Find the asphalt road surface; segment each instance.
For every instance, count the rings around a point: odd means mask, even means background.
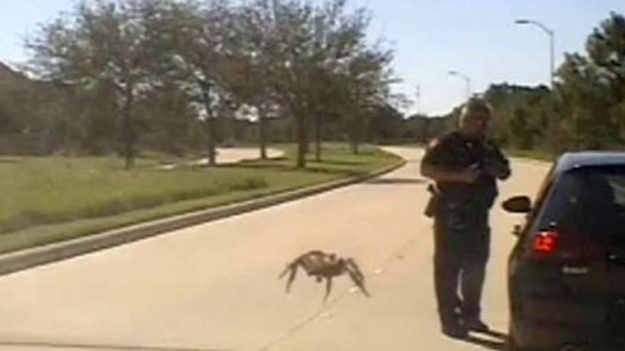
[[[356,351],[381,350],[503,350],[503,336],[481,336],[470,342],[447,339],[439,331],[432,282],[432,244],[431,221],[422,215],[427,198],[426,183],[419,175],[418,166],[422,151],[405,148],[391,148],[408,160],[407,165],[380,178],[293,202],[173,232],[127,245],[0,277],[0,350],[173,350],[300,351],[327,350]],[[311,249],[319,249],[356,259],[367,278],[367,284],[372,296],[367,298],[353,287],[347,276],[338,277],[328,302],[323,303],[324,286],[301,274],[296,278],[291,294],[285,294],[283,281],[276,278],[290,260]],[[498,203],[492,212],[493,242],[483,303],[484,319],[497,331],[505,335],[507,327],[507,311],[505,277],[506,259],[514,240],[510,230],[522,217],[503,213]],[[500,201],[512,194],[534,194],[547,169],[547,164],[514,159],[512,179],[502,184]]]

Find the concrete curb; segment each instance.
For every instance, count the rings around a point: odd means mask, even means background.
[[[0,255],[0,275],[5,275],[38,266],[109,248],[165,233],[171,231],[244,213],[291,201],[349,185],[355,184],[385,174],[401,167],[406,164],[406,160],[401,159],[392,165],[369,173],[360,177],[340,180],[268,196],[220,207],[183,214],[158,220],[116,229],[88,236]]]

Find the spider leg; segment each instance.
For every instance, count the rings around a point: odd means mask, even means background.
[[[353,259],[347,259],[346,262],[347,264],[346,269],[349,275],[352,280],[358,287],[362,291],[365,296],[370,297],[370,295],[365,286],[364,282],[365,278],[358,266]]]
[[[288,272],[290,272],[289,277],[287,281],[286,288],[286,292],[289,293],[290,291],[291,286],[296,276],[298,268],[298,264],[291,264],[287,269],[282,275],[283,276]]]
[[[345,260],[347,265],[348,271],[353,272],[354,275],[358,276],[360,280],[364,280],[364,276],[359,267],[353,259],[350,258]]]
[[[289,271],[290,270],[292,269],[295,262],[291,262],[293,263],[288,264],[283,272],[279,275],[278,279],[282,279]]]
[[[324,303],[326,302],[331,292],[332,286],[332,278],[330,277],[326,277],[326,292],[324,298]]]

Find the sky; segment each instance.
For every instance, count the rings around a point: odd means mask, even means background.
[[[373,19],[368,33],[371,43],[382,38],[395,52],[394,71],[402,81],[393,87],[394,92],[403,93],[414,102],[405,112],[438,115],[447,113],[466,99],[466,82],[459,77],[449,75],[450,69],[459,72],[471,79],[471,93],[481,93],[491,84],[504,82],[531,86],[549,83],[549,40],[547,35],[535,26],[514,24],[515,19],[529,19],[541,22],[555,32],[555,67],[563,62],[565,53],[583,52],[587,36],[613,11],[625,15],[625,0],[349,0],[350,7],[364,6],[370,10]],[[38,24],[55,18],[60,12],[71,10],[74,0],[44,0],[10,1],[4,0],[0,19],[3,29],[0,33],[0,61],[15,65],[26,60],[27,56],[23,48],[24,38],[35,31]],[[416,97],[417,85],[420,91],[419,104]]]

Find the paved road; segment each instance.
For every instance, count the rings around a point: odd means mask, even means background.
[[[236,163],[243,160],[252,160],[259,159],[260,157],[258,148],[243,148],[238,147],[234,148],[218,148],[217,150],[216,163],[221,164]],[[283,151],[278,149],[268,148],[267,151],[267,157],[272,158],[280,157],[284,155]],[[199,165],[204,165],[208,163],[208,159],[206,158],[195,162],[193,163]]]
[[[216,163],[220,165],[233,164],[243,161],[254,160],[260,159],[259,148],[252,148],[235,147],[231,148],[216,148]],[[276,158],[284,156],[284,151],[272,148],[267,148],[267,158]],[[208,164],[208,158],[203,158],[201,159],[192,161],[189,165],[198,166],[204,166]],[[179,166],[179,165],[172,163],[168,163],[157,166],[161,169],[172,170]]]
[[[124,246],[21,272],[0,278],[0,350],[235,350],[239,351],[278,350],[284,351],[331,350],[354,351],[383,350],[478,350],[503,348],[496,337],[478,344],[449,340],[439,333],[433,298],[431,257],[432,253],[431,223],[421,215],[426,200],[425,183],[418,175],[419,150],[396,148],[409,161],[406,166],[379,179],[251,213],[189,228]],[[328,303],[322,304],[324,287],[300,275],[296,281],[291,294],[285,295],[283,282],[276,279],[286,262],[309,249],[323,249],[356,258],[367,276],[372,298],[367,298],[353,289],[346,277],[339,279]],[[510,229],[520,218],[505,214],[497,208],[493,210],[494,240],[485,297],[485,319],[497,330],[505,332],[507,320],[505,285],[505,258],[513,242]],[[514,164],[514,178],[502,187],[503,195],[534,192],[546,169],[544,164],[516,160]]]

